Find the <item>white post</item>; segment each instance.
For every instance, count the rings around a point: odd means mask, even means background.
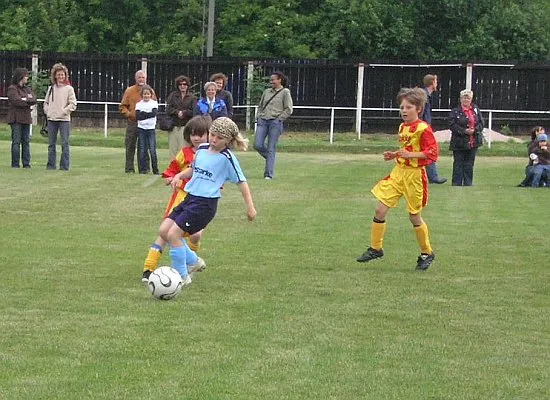
[[[147,76],[147,57],[142,57],[141,60],[141,70],[145,71],[145,72]]]
[[[361,127],[362,105],[363,90],[364,68],[364,64],[361,62],[358,66],[358,79],[357,86],[356,109],[356,131],[359,140],[361,137]]]
[[[104,137],[107,138],[108,136],[108,131],[107,133],[108,125],[108,105],[109,104],[105,103],[104,108]]]
[[[254,75],[254,65],[252,61],[248,61],[247,76],[246,99],[246,130],[250,131],[251,123],[251,113],[250,109],[251,103],[251,88]]]
[[[333,106],[331,109],[330,132],[330,144],[334,143],[333,142],[334,132],[334,124],[335,110]]]
[[[38,55],[36,54],[32,54],[32,64],[31,64],[33,80],[38,78]],[[32,135],[32,125],[36,125],[38,123],[37,120],[37,105],[36,105],[32,107],[31,115],[32,119],[31,130],[31,137]]]
[[[466,85],[465,89],[471,90],[472,86],[473,69],[473,65],[472,63],[468,63],[466,67]]]
[[[489,131],[488,132],[488,146],[489,150],[491,148],[492,136],[492,111],[489,111],[488,123],[488,127]]]
[[[214,28],[215,18],[215,0],[209,0],[208,5],[208,12],[207,35],[207,57],[212,57],[213,55]]]

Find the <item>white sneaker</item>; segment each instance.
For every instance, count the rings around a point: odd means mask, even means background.
[[[204,260],[200,257],[198,257],[198,259],[197,263],[188,266],[188,273],[191,274],[195,272],[200,272],[204,271],[207,267],[207,266]]]
[[[182,277],[182,287],[183,287],[190,285],[192,282],[192,280],[190,275],[185,276],[187,277]]]

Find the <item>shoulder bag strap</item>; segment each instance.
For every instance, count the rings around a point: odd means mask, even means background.
[[[265,109],[270,102],[281,92],[285,89],[283,88],[279,90],[273,95],[273,96],[269,98],[265,104],[263,106],[264,111]]]

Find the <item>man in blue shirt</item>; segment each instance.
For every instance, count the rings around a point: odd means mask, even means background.
[[[431,125],[432,121],[431,110],[431,105],[432,93],[437,90],[438,82],[437,75],[428,74],[424,76],[423,80],[424,88],[426,92],[428,97],[428,101],[425,106],[420,118],[426,122]],[[436,163],[432,161],[432,163],[426,166],[426,170],[429,182],[437,184],[442,184],[446,182],[448,178],[441,177],[439,176]]]

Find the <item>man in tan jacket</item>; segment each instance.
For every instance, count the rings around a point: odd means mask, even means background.
[[[127,119],[127,126],[125,136],[125,147],[126,151],[125,172],[128,173],[135,173],[134,162],[136,151],[136,146],[138,138],[137,133],[137,123],[135,109],[136,104],[141,100],[141,89],[144,84],[146,84],[147,78],[146,72],[143,70],[138,70],[135,74],[135,80],[136,84],[129,87],[125,90],[123,97],[119,106],[119,110]],[[147,156],[145,169],[149,164],[149,160]],[[155,101],[156,99],[154,92],[152,97]]]

